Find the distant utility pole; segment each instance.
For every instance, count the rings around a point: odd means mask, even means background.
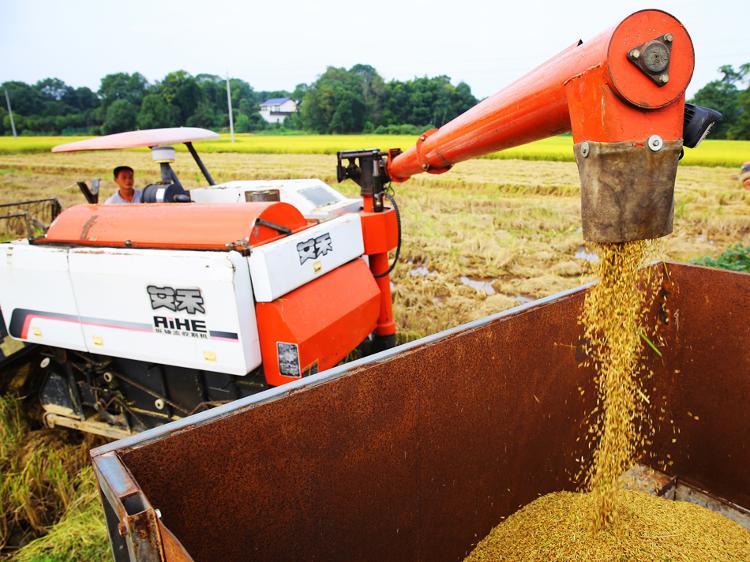
[[[5,91],[4,89],[7,106],[8,112],[9,114],[13,137],[16,138],[17,134],[14,122],[11,106],[10,99],[6,88]]]
[[[228,109],[230,129],[231,142],[234,143],[235,141],[232,106],[231,97],[231,92],[229,79],[229,75],[227,74],[226,80]]]

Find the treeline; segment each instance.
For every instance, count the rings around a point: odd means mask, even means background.
[[[723,120],[714,127],[710,134],[710,138],[729,139],[750,139],[750,63],[745,63],[735,70],[732,65],[725,65],[718,68],[722,78],[709,82],[697,92],[691,102],[700,105],[710,107],[719,111],[723,114]]]
[[[96,93],[87,87],[74,87],[56,78],[47,78],[34,84],[8,80],[0,86],[10,97],[16,129],[22,135],[106,134],[130,130],[178,126],[191,126],[219,129],[228,128],[228,110],[225,78],[209,74],[193,75],[181,70],[167,74],[161,81],[150,83],[139,73],[115,73],[104,76]],[[370,65],[356,65],[349,69],[329,67],[313,84],[300,84],[292,91],[256,91],[245,80],[230,78],[230,85],[235,129],[239,132],[251,132],[279,126],[266,123],[259,114],[260,104],[268,98],[290,97],[298,102],[300,111],[285,120],[282,128],[306,130],[321,133],[391,132],[419,132],[431,126],[439,126],[466,110],[477,102],[468,85],[460,83],[455,87],[447,76],[417,78],[412,80],[386,82]],[[11,135],[11,122],[2,94],[0,114],[0,135]]]
[[[349,69],[330,67],[312,84],[298,84],[294,90],[256,91],[244,80],[232,78],[230,82],[235,128],[238,132],[250,132],[279,127],[322,133],[417,133],[434,126],[440,126],[477,103],[468,85],[462,82],[454,86],[448,76],[426,77],[403,81],[385,81],[372,66],[359,64]],[[17,81],[4,82],[0,87],[10,96],[17,131],[22,135],[45,134],[105,134],[137,129],[179,126],[194,126],[215,129],[228,128],[228,116],[225,78],[209,74],[192,75],[181,70],[166,75],[162,80],[150,83],[139,73],[113,73],[102,78],[97,92],[85,87],[74,87],[56,78],[47,78],[34,84]],[[725,117],[711,132],[711,138],[750,139],[750,62],[736,69],[730,65],[720,67],[721,78],[710,82],[700,89],[690,101],[719,110]],[[259,113],[260,104],[268,98],[289,97],[298,102],[300,110],[281,125],[268,125]],[[0,135],[11,135],[10,118],[0,95]]]
[[[374,68],[368,65],[358,64],[349,69],[330,67],[310,86],[305,89],[299,116],[302,128],[320,133],[374,132],[379,133],[419,133],[434,126],[440,126],[475,105],[478,100],[472,95],[470,87],[462,82],[456,86],[452,85],[449,76],[427,77],[404,81],[384,81]]]

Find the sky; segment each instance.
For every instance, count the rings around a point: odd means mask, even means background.
[[[446,74],[455,82],[466,81],[478,98],[489,96],[580,38],[586,41],[638,9],[657,8],[670,12],[684,24],[693,40],[697,61],[688,96],[707,82],[719,77],[717,70],[720,65],[750,62],[749,0],[630,1],[606,2],[467,0],[379,0],[375,2],[328,0],[278,0],[262,2],[251,0],[118,0],[0,0],[0,82],[17,79],[28,83],[54,76],[73,86],[87,86],[97,91],[101,77],[114,72],[140,72],[152,83],[174,70],[232,76],[245,80],[256,90],[293,89],[297,83],[310,83],[329,66],[349,67],[358,63],[371,64],[387,80]]]

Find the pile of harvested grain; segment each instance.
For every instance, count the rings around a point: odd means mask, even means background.
[[[469,562],[576,560],[596,561],[635,560],[703,561],[712,560],[750,560],[750,533],[733,521],[702,507],[684,502],[666,500],[643,493],[618,489],[616,493],[616,524],[597,531],[591,525],[592,516],[598,508],[595,494],[562,492],[546,495],[525,506],[491,531],[464,561]]]
[[[641,352],[650,331],[645,321],[647,310],[657,292],[660,281],[657,268],[642,268],[654,253],[655,241],[648,240],[616,244],[601,244],[596,247],[599,258],[597,273],[599,281],[587,294],[581,319],[584,329],[587,355],[597,373],[597,404],[587,436],[590,446],[595,446],[592,464],[584,469],[587,487],[593,494],[597,507],[594,523],[598,529],[613,522],[615,493],[620,475],[632,466],[638,453],[642,451],[651,434],[645,407],[648,402],[647,391],[643,385]]]

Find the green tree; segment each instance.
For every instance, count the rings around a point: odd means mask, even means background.
[[[177,109],[179,118],[179,125],[184,125],[195,112],[203,97],[203,93],[195,78],[183,70],[179,70],[166,75],[164,79],[159,83],[158,88],[159,92],[164,98],[167,103]]]
[[[61,99],[68,105],[81,111],[88,111],[96,109],[99,105],[100,102],[98,96],[92,90],[87,87],[80,87],[75,89],[71,88],[69,92]]]
[[[31,86],[23,82],[17,81],[9,81],[2,84],[3,90],[6,90],[11,100],[12,108],[14,114],[25,115],[33,115],[42,111],[43,105],[43,100],[38,91]],[[4,93],[1,101],[5,104]]]
[[[346,133],[361,132],[365,124],[366,107],[361,97],[351,91],[342,88],[340,92],[337,94],[335,110],[331,118],[329,125],[329,132],[336,133]]]
[[[381,123],[385,126],[409,125],[424,129],[429,124],[440,126],[462,113],[477,103],[476,99],[472,94],[469,86],[463,82],[454,87],[446,75],[436,77],[422,77],[403,82],[399,81],[392,81],[386,84],[383,100],[383,109]]]
[[[206,100],[202,100],[198,104],[194,112],[187,120],[186,125],[191,126],[209,128],[221,126],[225,120],[228,126],[227,111],[216,111],[215,106]]]
[[[47,78],[37,82],[34,87],[41,95],[45,100],[61,101],[72,93],[74,89],[61,80],[56,78]]]
[[[103,131],[108,134],[133,130],[136,124],[136,117],[137,109],[134,104],[124,99],[119,99],[112,102],[106,110],[106,117],[103,126]]]
[[[286,118],[283,123],[284,128],[288,129],[297,130],[303,130],[304,126],[299,111],[297,111]]]
[[[301,117],[304,128],[321,133],[344,133],[359,132],[363,130],[367,111],[363,93],[363,74],[367,74],[368,70],[362,65],[356,65],[351,71],[343,68],[330,67],[308,88],[302,101],[301,112]]]
[[[735,120],[729,127],[727,134],[728,138],[733,139],[741,139],[745,140],[750,139],[750,63],[745,63],[736,71],[730,66],[732,72],[732,76],[736,83],[744,83],[745,89],[737,94],[737,115]]]
[[[356,64],[348,71],[358,79],[361,92],[361,100],[364,105],[366,116],[365,121],[370,123],[370,126],[381,123],[381,115],[382,103],[385,91],[385,84],[383,79],[372,66],[363,64]]]
[[[745,78],[750,70],[750,63],[742,65],[736,70],[730,65],[724,65],[719,68],[719,72],[723,75],[721,79],[712,81],[708,83],[696,92],[695,96],[689,101],[694,104],[709,107],[718,111],[723,115],[722,121],[716,124],[711,132],[711,137],[720,139],[729,138],[747,138],[736,135],[741,134],[741,125],[738,130],[735,125],[741,115],[740,100],[740,90],[738,86]]]
[[[138,72],[132,74],[124,73],[117,73],[109,74],[102,78],[98,92],[101,99],[105,112],[113,102],[119,100],[127,101],[134,106],[138,107],[146,93],[148,84],[145,78]]]
[[[236,114],[235,129],[237,132],[244,133],[263,130],[267,128],[267,124],[257,111],[249,114],[245,113],[240,113]]]
[[[303,99],[306,93],[309,89],[308,85],[304,83],[300,83],[295,86],[295,88],[289,97],[293,99],[299,104]]]
[[[227,103],[226,79],[217,75],[205,74],[199,74],[195,78],[202,92],[201,100],[189,121],[199,126],[210,127],[228,127],[229,121]],[[237,112],[240,104],[244,103],[255,106],[255,93],[248,83],[240,79],[229,78],[233,112]],[[239,115],[235,115],[235,120],[239,119]]]
[[[149,94],[144,97],[136,118],[136,124],[139,129],[147,129],[169,127],[176,126],[179,120],[176,109],[168,104],[160,94]]]
[[[239,133],[246,133],[251,131],[251,126],[249,117],[246,114],[240,113],[236,116],[234,127],[235,125],[235,130]]]
[[[240,100],[238,106],[238,110],[235,114],[235,127],[238,132],[249,132],[258,131],[266,129],[268,124],[264,121],[259,112],[259,105],[251,98],[247,97]]]
[[[217,108],[226,106],[226,87],[225,80],[221,77],[217,75],[203,73],[195,76],[195,80],[202,92],[202,99],[206,100]]]
[[[728,131],[728,138],[735,139],[750,140],[750,86],[740,93],[737,98],[738,115],[735,121],[730,127]]]

